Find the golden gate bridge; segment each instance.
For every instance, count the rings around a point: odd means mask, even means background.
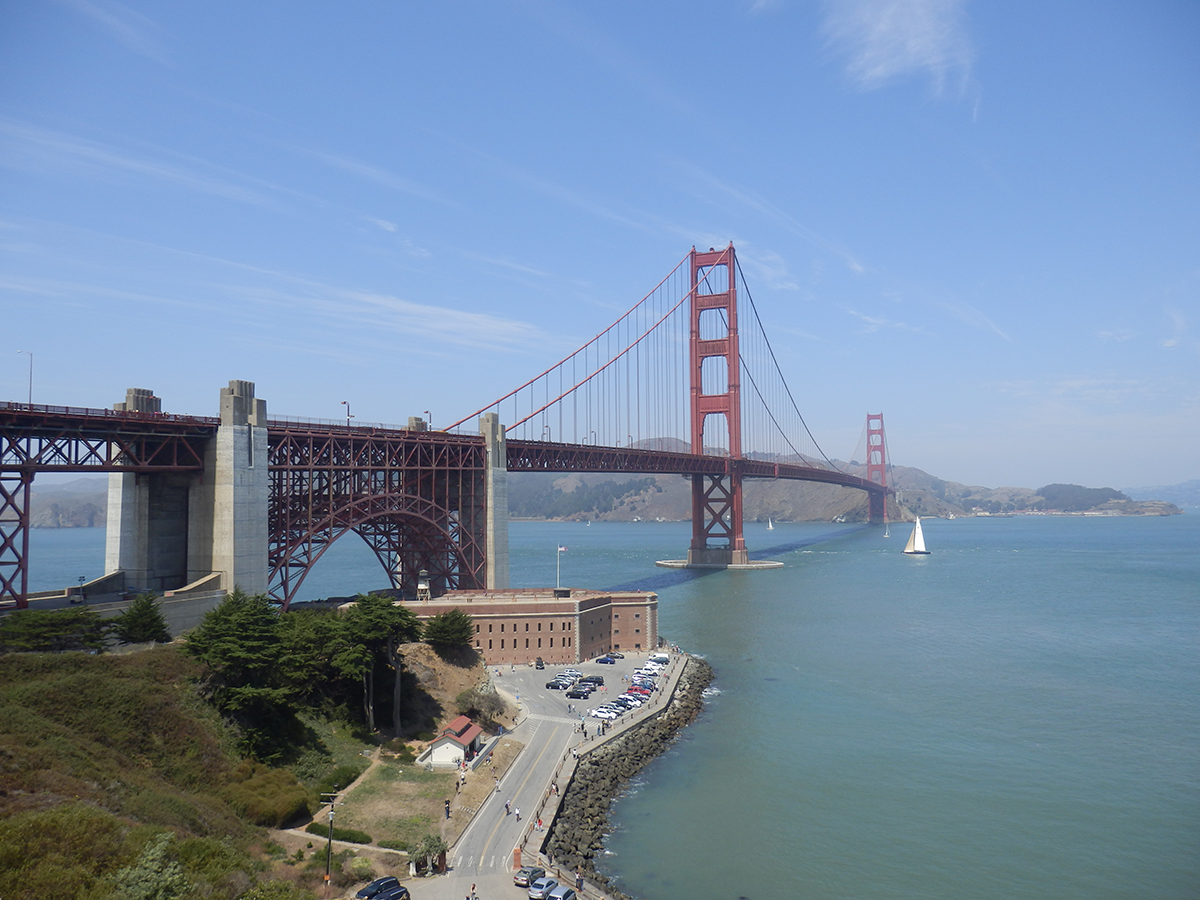
[[[438,432],[416,417],[404,428],[269,418],[251,383],[235,381],[221,391],[220,417],[165,415],[150,391],[130,391],[127,402],[108,410],[0,403],[0,607],[27,606],[31,485],[39,472],[109,472],[110,476],[106,570],[144,588],[174,591],[201,584],[268,592],[286,608],[326,548],[350,531],[371,545],[395,589],[414,597],[419,577],[438,589],[507,587],[507,472],[672,473],[691,477],[693,530],[685,564],[701,567],[747,566],[741,495],[745,479],[766,478],[828,483],[866,491],[871,522],[886,517],[887,464],[882,414],[867,415],[865,464],[853,472],[839,467],[822,451],[803,420],[731,245],[721,250],[690,251],[652,291],[584,346],[509,393]]]

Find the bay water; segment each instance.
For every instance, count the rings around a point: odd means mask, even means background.
[[[1020,517],[924,521],[928,558],[901,554],[908,529],[819,524],[748,525],[752,555],[786,563],[775,571],[703,573],[655,569],[655,559],[682,557],[691,533],[686,523],[512,523],[510,532],[513,585],[648,589],[659,592],[660,634],[709,660],[717,674],[704,713],[616,802],[602,866],[628,894],[647,898],[975,898],[1200,898],[1200,514],[1148,519]],[[33,531],[34,584],[49,588],[101,573],[104,533],[94,530]],[[382,573],[367,545],[350,538],[333,545],[304,584],[303,599],[382,587]]]

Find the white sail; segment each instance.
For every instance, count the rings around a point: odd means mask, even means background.
[[[771,517],[768,518],[768,523],[767,530],[774,530],[774,526]]]
[[[929,553],[926,549],[919,517],[915,521],[914,528],[908,540],[903,552],[907,554],[914,554],[921,555]]]

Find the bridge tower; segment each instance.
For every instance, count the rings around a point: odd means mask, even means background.
[[[747,564],[748,558],[743,535],[743,501],[741,472],[737,465],[742,457],[741,437],[740,370],[737,311],[735,250],[732,244],[720,251],[691,251],[690,336],[690,359],[689,374],[692,454],[704,455],[706,433],[712,442],[728,443],[727,467],[724,475],[693,475],[692,480],[692,515],[693,533],[687,560],[689,566],[716,567]]]
[[[883,418],[881,414],[867,414],[867,480],[884,488],[887,488],[887,467],[889,463],[887,456]],[[869,517],[871,522],[886,521],[886,491],[881,493],[869,492]]]

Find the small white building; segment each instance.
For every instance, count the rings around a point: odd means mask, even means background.
[[[421,761],[440,767],[452,767],[463,761],[470,761],[482,748],[482,728],[467,716],[463,715],[458,717],[443,729],[442,734],[431,743],[426,753],[422,754]]]

